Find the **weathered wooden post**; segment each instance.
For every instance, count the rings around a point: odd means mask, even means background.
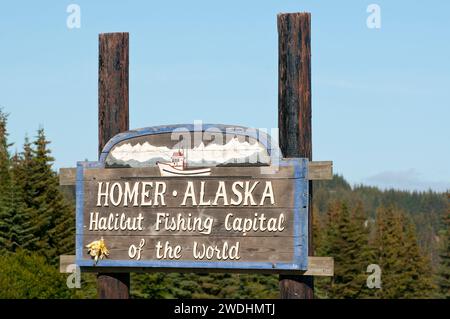
[[[279,142],[281,151],[285,157],[303,157],[312,160],[311,111],[311,13],[291,13],[289,14],[279,14],[277,20],[279,39],[279,93],[278,106]],[[313,276],[280,275],[280,296],[284,299],[313,299]],[[308,236],[309,253],[311,256],[313,251],[312,238],[312,181],[309,181],[309,215]]]
[[[114,136],[129,129],[129,33],[105,33],[99,35],[99,68],[98,91],[98,141],[99,156],[106,143]],[[97,279],[97,285],[98,297],[102,299],[129,299],[130,273],[99,273]]]

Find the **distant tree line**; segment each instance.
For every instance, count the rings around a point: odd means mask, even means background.
[[[382,191],[375,187],[360,186],[352,187],[340,176],[335,176],[331,182],[321,181],[316,183],[314,190],[314,233],[315,253],[320,256],[332,256],[335,260],[335,275],[332,280],[320,278],[316,280],[318,297],[331,298],[449,298],[449,216],[450,206],[448,195],[430,191],[422,193],[392,190]],[[371,274],[366,272],[370,264],[379,265],[381,270],[381,289],[369,289],[366,283],[367,277]]]
[[[382,191],[375,187],[359,186],[353,188],[339,175],[332,180],[314,183],[314,248],[316,256],[332,256],[335,261],[335,276],[331,278],[324,277],[315,279],[315,293],[318,298],[449,298],[450,285],[449,234],[450,213],[448,195],[432,192]],[[59,273],[59,254],[73,254],[75,249],[75,220],[73,194],[63,191],[58,184],[58,177],[52,167],[53,161],[44,129],[39,129],[33,140],[25,139],[22,151],[10,153],[12,146],[8,139],[7,124],[7,114],[0,110],[0,298],[96,298],[95,275],[82,273],[82,289],[69,289],[66,285],[66,275]],[[278,276],[270,275],[150,273],[146,274],[131,274],[131,293],[134,298],[278,298]],[[381,270],[381,288],[368,289],[367,284],[367,267],[371,264],[377,264]]]

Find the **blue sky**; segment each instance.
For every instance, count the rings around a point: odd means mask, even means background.
[[[55,167],[71,167],[79,160],[95,160],[97,155],[97,92],[98,34],[104,32],[125,31],[130,33],[130,128],[175,123],[191,123],[195,120],[214,123],[236,124],[269,129],[277,126],[277,39],[276,16],[278,12],[312,12],[313,149],[313,160],[334,160],[334,171],[343,175],[353,184],[361,183],[383,187],[417,190],[432,189],[442,191],[450,188],[450,18],[450,2],[438,0],[430,1],[279,1],[99,1],[18,1],[0,3],[0,105],[10,114],[9,127],[11,140],[19,150],[26,134],[32,138],[39,126],[45,127],[56,160]],[[373,2],[381,7],[381,29],[368,29],[366,7]],[[67,5],[77,3],[81,9],[81,29],[67,29]]]

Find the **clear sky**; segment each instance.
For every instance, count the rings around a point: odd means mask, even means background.
[[[10,138],[15,144],[11,150],[20,149],[26,134],[33,138],[39,126],[45,127],[56,160],[55,167],[73,167],[78,160],[95,160],[97,155],[97,99],[98,33],[122,31],[130,33],[130,128],[177,123],[191,123],[195,120],[213,123],[237,124],[268,129],[277,127],[277,12],[312,12],[313,150],[313,160],[334,160],[334,171],[343,175],[353,184],[361,183],[380,186],[416,190],[432,189],[442,191],[450,188],[450,2],[441,0],[419,1],[383,1],[379,0],[329,1],[322,0],[300,1],[263,0],[253,1],[129,1],[83,0],[23,1],[1,1],[0,8],[0,104],[10,115],[9,124]],[[381,29],[370,29],[367,25],[367,6],[374,3],[381,8]],[[74,3],[81,7],[81,28],[67,28],[67,6]]]

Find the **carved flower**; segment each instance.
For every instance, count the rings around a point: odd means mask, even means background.
[[[104,259],[104,258],[109,256],[109,252],[107,248],[104,240],[102,236],[100,240],[93,241],[86,246],[88,249],[88,254],[94,258],[95,262],[96,265],[99,259]]]

